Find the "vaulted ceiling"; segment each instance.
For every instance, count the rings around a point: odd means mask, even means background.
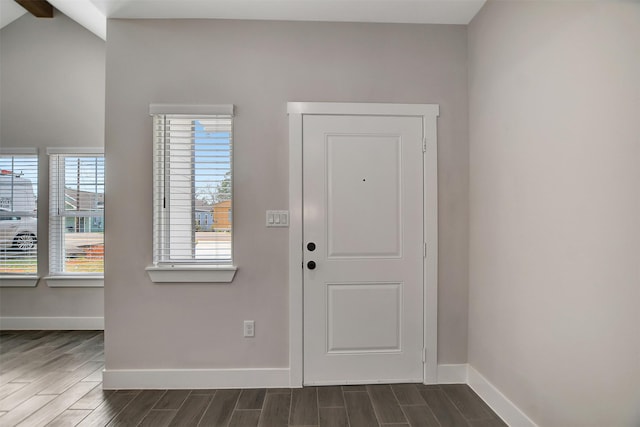
[[[458,24],[467,25],[487,0],[81,0],[47,0],[51,5],[100,37],[106,40],[106,19],[112,18],[165,19],[177,18],[277,20],[352,22]],[[27,11],[13,0],[0,0],[0,29],[19,17]],[[24,3],[33,0],[19,0]]]

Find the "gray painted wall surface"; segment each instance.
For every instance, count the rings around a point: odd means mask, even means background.
[[[27,14],[0,30],[0,147],[39,147],[39,183],[48,183],[48,160],[45,147],[102,147],[104,143],[104,115],[105,43],[100,39],[61,13],[56,13],[54,19],[38,19]],[[36,288],[0,288],[0,317],[103,317],[103,288],[49,288],[42,279]],[[38,189],[38,269],[40,277],[48,275],[48,185],[40,185]]]
[[[470,266],[469,363],[542,427],[640,426],[640,192],[640,4],[584,2],[489,2],[469,26],[470,208]]]
[[[439,358],[441,363],[464,363],[467,355],[467,277],[468,176],[466,42],[466,26],[389,25],[196,20],[109,20],[107,49],[106,150],[107,162],[106,251],[106,361],[108,369],[288,367],[288,229],[268,229],[264,226],[266,209],[288,209],[288,136],[287,101],[438,103],[442,107],[439,121],[440,213],[440,269]],[[152,261],[152,133],[148,107],[150,103],[235,103],[235,257],[239,270],[232,284],[152,284],[144,270]],[[248,340],[242,337],[242,319],[256,320],[256,337]]]

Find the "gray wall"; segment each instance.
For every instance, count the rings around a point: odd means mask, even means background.
[[[640,186],[640,4],[616,2],[488,2],[469,27],[470,235],[469,363],[542,427],[640,426]]]
[[[38,271],[40,276],[48,275],[48,238],[47,234],[48,216],[48,161],[45,151],[46,147],[102,147],[104,143],[104,116],[105,42],[59,12],[52,19],[38,19],[27,14],[0,30],[0,146],[5,147],[36,147],[40,148],[39,165],[38,212]],[[34,288],[0,288],[0,317],[103,317],[103,289],[49,288],[43,280]]]
[[[466,26],[350,24],[197,20],[108,20],[106,129],[107,183],[106,335],[107,369],[288,367],[288,229],[265,229],[265,210],[288,208],[288,136],[287,101],[438,103],[442,107],[439,121],[440,213],[439,363],[465,363],[467,352],[467,275],[468,175],[466,45]],[[144,270],[152,261],[152,133],[148,107],[150,102],[179,103],[231,103],[236,105],[234,215],[236,263],[239,269],[232,284],[152,284]],[[256,320],[256,338],[242,338],[242,319]]]

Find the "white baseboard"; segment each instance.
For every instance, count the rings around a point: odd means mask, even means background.
[[[468,385],[485,401],[502,420],[512,427],[538,427],[535,423],[492,384],[477,371],[472,366],[468,366]]]
[[[468,364],[442,364],[437,366],[437,380],[438,384],[466,384],[468,377]]]
[[[103,389],[117,389],[208,389],[239,388],[289,388],[289,368],[257,368],[255,369],[208,369],[148,370],[103,370]]]
[[[0,330],[104,330],[104,317],[0,317]]]
[[[467,364],[444,364],[438,366],[438,384],[468,384],[491,409],[511,427],[538,427],[535,423],[492,384],[488,381],[476,370],[471,366]]]

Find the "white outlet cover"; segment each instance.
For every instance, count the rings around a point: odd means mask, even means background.
[[[254,337],[255,335],[255,322],[252,320],[245,320],[244,323],[244,337]]]

